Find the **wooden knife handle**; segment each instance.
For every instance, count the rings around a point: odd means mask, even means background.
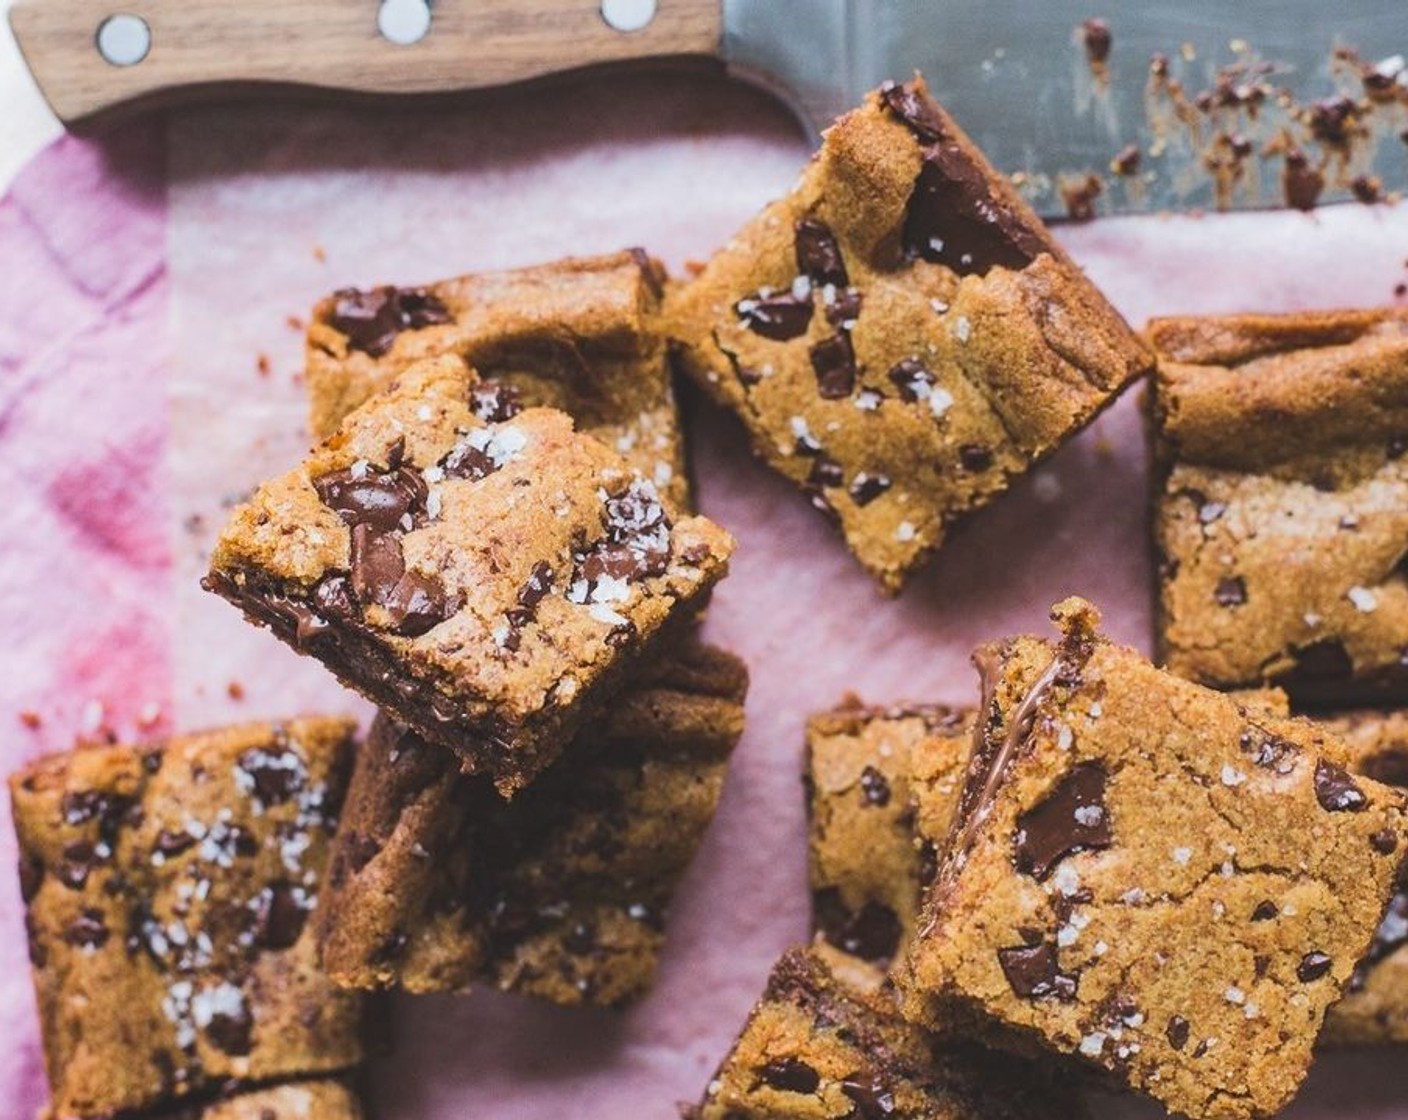
[[[430,0],[430,28],[418,41],[402,45],[385,38],[378,26],[383,4],[403,7],[422,0],[17,0],[9,15],[18,43],[45,97],[60,118],[70,125],[126,103],[254,85],[293,85],[359,93],[431,93],[483,88],[607,62],[686,55],[717,55],[721,33],[721,0],[538,0]],[[100,38],[128,60],[140,49],[141,29],[130,17],[143,21],[151,43],[142,60],[119,66],[107,60],[99,48],[100,30],[109,19],[122,18]]]

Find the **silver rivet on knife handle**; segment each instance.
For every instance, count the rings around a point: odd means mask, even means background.
[[[98,52],[108,64],[119,67],[135,66],[146,58],[151,48],[151,32],[146,22],[137,16],[121,12],[104,19],[96,30],[95,45]]]

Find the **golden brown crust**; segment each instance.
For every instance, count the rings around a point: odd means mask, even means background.
[[[303,719],[281,724],[254,724],[175,738],[164,745],[89,747],[40,760],[10,779],[35,982],[55,1116],[88,1116],[149,1108],[233,1083],[307,1077],[348,1068],[362,1059],[358,997],[338,991],[318,970],[309,914],[318,898],[331,832],[352,764],[353,727],[342,719]]]
[[[872,95],[863,107],[837,121],[792,195],[771,205],[710,261],[699,278],[667,297],[668,329],[678,345],[681,367],[715,399],[741,416],[762,459],[811,493],[814,502],[836,520],[859,559],[891,594],[943,539],[952,520],[990,501],[1018,475],[1092,418],[1118,389],[1150,367],[1149,354],[1123,321],[1051,240],[1045,228],[917,82]],[[941,142],[932,143],[886,105],[903,94],[926,108]],[[969,216],[949,220],[945,192],[956,182],[972,199]]]

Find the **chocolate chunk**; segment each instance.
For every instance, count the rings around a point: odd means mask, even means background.
[[[406,570],[402,547],[398,537],[378,530],[369,525],[360,524],[353,527],[351,542],[351,587],[357,599],[366,604],[386,604]]]
[[[1369,800],[1346,769],[1336,764],[1322,759],[1317,762],[1314,780],[1316,799],[1324,810],[1332,812],[1359,812],[1368,808]]]
[[[165,859],[174,858],[194,846],[197,839],[185,830],[176,831],[163,829],[158,833],[153,846],[153,851],[160,854]]]
[[[841,1091],[855,1106],[852,1115],[856,1120],[883,1120],[896,1115],[897,1105],[893,1094],[876,1076],[867,1083],[849,1079],[842,1082]]]
[[[970,473],[981,473],[991,468],[994,460],[992,450],[984,445],[976,444],[963,444],[959,450],[959,459],[964,470]]]
[[[261,804],[270,807],[286,803],[305,787],[308,775],[302,759],[297,753],[287,748],[271,750],[262,746],[245,750],[236,761],[237,777],[242,785],[246,782]]]
[[[428,490],[419,472],[404,466],[380,474],[364,467],[340,470],[323,475],[312,481],[322,502],[337,513],[350,526],[366,525],[384,534],[405,528],[405,519],[423,506]]]
[[[102,792],[90,790],[86,791],[70,791],[63,795],[60,805],[64,823],[71,826],[81,824],[96,817],[107,815],[110,805],[108,798]]]
[[[888,964],[898,949],[903,929],[897,916],[890,908],[875,902],[867,902],[859,912],[851,912],[842,901],[839,892],[833,887],[814,892],[813,911],[818,928],[828,943],[849,954],[874,963]]]
[[[1383,829],[1372,834],[1370,838],[1371,845],[1381,854],[1390,855],[1398,848],[1398,835],[1391,829]]]
[[[804,1062],[794,1058],[785,1058],[767,1064],[759,1072],[761,1080],[771,1087],[788,1092],[807,1094],[814,1093],[820,1085],[820,1077],[816,1070]]]
[[[275,950],[287,949],[296,943],[303,930],[309,912],[291,886],[284,881],[271,885],[259,895],[253,932],[254,943],[262,949]]]
[[[1356,200],[1367,205],[1380,202],[1383,198],[1383,191],[1382,180],[1375,176],[1360,175],[1351,180],[1350,189]]]
[[[840,487],[844,482],[844,471],[840,464],[825,456],[820,456],[814,462],[808,476],[809,483],[814,486],[829,488]]]
[[[1062,778],[1046,799],[1019,817],[1014,838],[1014,860],[1018,870],[1039,880],[1045,880],[1061,860],[1078,852],[1107,849],[1113,842],[1112,828],[1105,802],[1107,774],[1103,764],[1087,762],[1078,765]]]
[[[810,279],[815,286],[833,285],[838,288],[847,287],[849,280],[840,247],[831,229],[824,223],[812,217],[798,221],[795,227],[795,255],[799,271]]]
[[[898,389],[902,400],[913,403],[927,396],[936,382],[936,378],[923,362],[916,358],[911,357],[902,360],[889,371],[887,377]]]
[[[1324,173],[1310,166],[1303,152],[1293,147],[1285,156],[1282,177],[1283,193],[1288,206],[1307,212],[1314,208],[1325,186]]]
[[[1283,775],[1289,774],[1294,768],[1300,753],[1300,746],[1254,725],[1244,730],[1239,737],[1239,744],[1243,752],[1249,755],[1256,766]]]
[[[382,603],[389,614],[393,630],[400,636],[417,637],[426,633],[458,611],[462,600],[448,596],[442,583],[437,577],[414,571],[405,571]]]
[[[319,613],[328,618],[344,621],[356,617],[358,611],[349,577],[335,573],[325,577],[316,585],[312,597]]]
[[[756,294],[739,301],[735,308],[744,326],[755,333],[774,341],[788,341],[806,333],[813,314],[813,304],[810,296],[801,298],[789,291],[784,293]]]
[[[849,336],[841,333],[817,343],[809,349],[810,360],[816,377],[819,395],[825,399],[843,399],[850,396],[854,388],[857,376],[854,352]]]
[[[887,476],[877,473],[859,472],[855,477],[849,489],[849,493],[856,505],[864,507],[889,490],[893,484]]]
[[[109,931],[106,925],[101,911],[93,908],[84,908],[69,924],[63,936],[67,943],[78,948],[98,948],[105,944],[109,936]]]
[[[1359,114],[1359,107],[1353,99],[1343,94],[1318,101],[1310,107],[1308,123],[1312,134],[1317,141],[1328,146],[1337,147],[1347,144]]]
[[[1251,922],[1263,922],[1276,918],[1279,913],[1278,907],[1271,900],[1263,900],[1256,907],[1252,913]]]
[[[214,1047],[231,1056],[242,1056],[250,1053],[252,1046],[252,1034],[253,1022],[242,998],[240,1005],[234,1010],[219,1009],[213,1013],[204,1029],[206,1036]]]
[[[1107,61],[1111,52],[1113,39],[1110,25],[1105,19],[1096,17],[1085,20],[1081,26],[1081,37],[1087,57],[1092,63],[1099,64]]]
[[[997,266],[1019,271],[1047,249],[1039,237],[1024,225],[1018,215],[995,197],[982,171],[954,142],[941,142],[927,148],[909,201],[901,241],[908,254],[946,267],[960,275],[984,275]]]
[[[443,303],[436,297],[421,289],[400,289],[385,286],[366,291],[343,289],[334,294],[335,303],[329,323],[348,337],[349,346],[376,358],[388,352],[401,332],[451,322],[453,318]]]
[[[500,464],[484,449],[487,443],[484,432],[480,431],[470,433],[458,440],[455,446],[438,464],[448,479],[481,480],[499,469]]]
[[[860,783],[864,800],[867,804],[882,807],[888,804],[891,798],[891,791],[888,781],[882,773],[873,767],[867,766],[863,769],[860,779]]]
[[[32,855],[22,854],[18,865],[21,896],[22,902],[27,905],[34,899],[42,885],[45,875],[45,868],[42,860]]]
[[[551,590],[554,577],[553,568],[545,561],[537,561],[528,578],[519,590],[516,597],[519,605],[525,609],[532,610]]]
[[[1333,962],[1331,956],[1319,951],[1312,951],[1303,957],[1297,968],[1297,978],[1304,983],[1309,983],[1322,978],[1330,972]]]
[[[1247,601],[1247,592],[1245,582],[1241,577],[1224,577],[1219,580],[1214,592],[1214,599],[1220,606],[1229,607],[1244,605]]]
[[[848,331],[853,328],[861,312],[863,304],[863,295],[860,290],[848,287],[834,292],[829,299],[824,297],[825,316],[829,324],[838,329]]]
[[[915,83],[898,83],[888,80],[880,89],[881,100],[885,107],[910,128],[921,141],[932,142],[943,138],[945,130],[942,115],[937,106],[931,99],[921,93]]]
[[[480,382],[470,391],[470,407],[474,415],[487,423],[499,423],[511,419],[522,411],[521,395],[516,388],[498,379],[487,379]]]
[[[997,954],[1000,966],[1012,990],[1020,997],[1030,999],[1056,998],[1064,1002],[1074,1000],[1078,987],[1078,977],[1060,972],[1056,946],[1049,942],[998,949]]]
[[[1166,1027],[1166,1036],[1172,1048],[1177,1051],[1182,1051],[1186,1045],[1190,1034],[1190,1026],[1187,1020],[1181,1016],[1175,1015],[1170,1018]]]

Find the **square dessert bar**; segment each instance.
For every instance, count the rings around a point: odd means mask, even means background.
[[[480,371],[483,382],[475,396],[476,411],[486,420],[504,420],[523,407],[554,407],[573,415],[580,429],[622,452],[632,467],[682,507],[689,503],[688,475],[659,313],[665,278],[663,268],[640,249],[600,257],[567,259],[530,268],[470,275],[421,287],[339,291],[316,305],[308,333],[307,370],[313,435],[329,437],[347,414],[386,387],[398,372],[419,359],[455,354]]]
[[[201,1098],[247,1085],[301,1080],[346,1069],[362,1060],[359,998],[335,987],[318,969],[310,914],[319,895],[329,844],[354,758],[353,725],[338,719],[300,719],[281,724],[253,724],[174,738],[164,744],[83,748],[37,761],[10,778],[31,959],[55,1117],[111,1117]]]
[[[714,812],[731,752],[742,730],[747,674],[742,662],[722,651],[690,642],[648,664],[543,776],[511,802],[503,802],[484,778],[459,774],[451,755],[382,716],[358,757],[317,920],[323,965],[337,983],[360,988],[400,987],[415,992],[462,990],[479,981],[564,1004],[622,1005],[646,993],[653,981],[669,902]]]
[[[1215,687],[1234,688],[1270,681],[1283,686],[1300,706],[1408,700],[1408,590],[1404,562],[1408,539],[1408,314],[1402,310],[1155,320],[1148,330],[1160,357],[1152,408],[1156,442],[1155,536],[1159,553],[1159,653],[1171,671]]]
[[[475,412],[472,398],[482,382],[456,357],[413,365],[355,413],[296,470],[261,486],[248,503],[235,510],[217,545],[206,585],[302,652],[315,656],[343,681],[427,739],[455,749],[465,770],[488,772],[507,797],[548,765],[588,716],[625,683],[634,662],[695,615],[724,571],[734,542],[723,530],[701,517],[680,517],[650,481],[631,471],[616,451],[574,430],[571,418],[556,409],[528,408],[506,420],[486,421]]]
[[[1403,1044],[1408,1041],[1408,876],[1400,874],[1395,895],[1367,953],[1353,974],[1343,999],[1331,1009],[1321,1041],[1327,1045]],[[1325,726],[1346,744],[1348,767],[1355,772],[1398,788],[1408,788],[1408,713],[1361,710],[1322,720]]]
[[[1373,944],[1404,856],[1405,794],[1348,771],[1344,745],[1310,721],[1283,718],[1160,671],[1136,653],[1103,640],[1094,607],[1070,599],[1052,612],[1064,635],[1059,643],[1024,637],[981,649],[975,658],[985,678],[981,728],[954,825],[898,981],[906,992],[906,1014],[933,1025],[981,1018],[1025,1043],[1080,1057],[1182,1116],[1223,1119],[1272,1116],[1292,1098],[1306,1073],[1324,1018]]]
[[[744,421],[759,457],[802,487],[839,527],[859,560],[891,594],[944,538],[953,520],[991,501],[1020,474],[1091,420],[1122,387],[1152,364],[1143,344],[1058,246],[1026,204],[917,81],[887,85],[835,124],[793,193],[770,206],[709,262],[697,280],[667,295],[668,327],[684,371]]]
[[[810,844],[809,872],[815,930],[830,946],[885,969],[914,934],[922,885],[932,876],[938,852],[946,837],[971,750],[973,713],[936,706],[872,708],[849,704],[810,719],[807,730],[806,788]]]
[[[794,949],[785,954],[775,967],[734,1048],[719,1067],[700,1104],[686,1114],[693,1120],[831,1120],[903,1117],[912,1120],[1035,1120],[1040,1117],[1081,1118],[1086,1112],[1070,1094],[1024,1062],[948,1038],[938,1038],[902,1020],[889,991],[863,991],[844,982],[824,951]]]

